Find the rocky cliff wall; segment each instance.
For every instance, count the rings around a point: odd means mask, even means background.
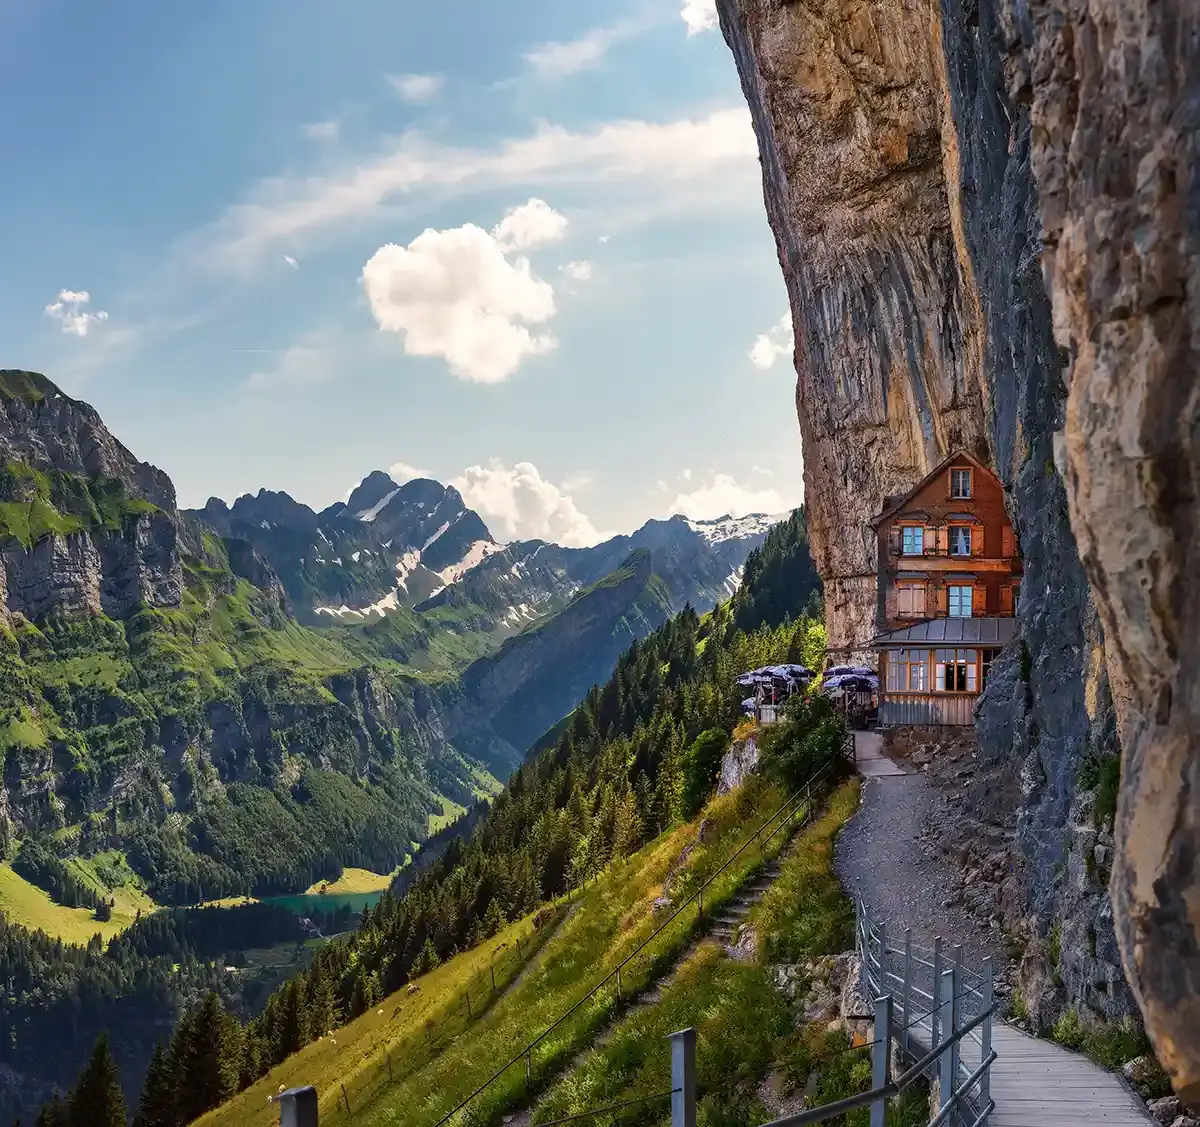
[[[867,636],[875,606],[874,557],[863,523],[892,495],[905,491],[955,447],[964,447],[993,465],[1004,486],[1025,562],[1017,642],[994,668],[979,717],[980,767],[965,807],[956,846],[1009,861],[1002,901],[1005,927],[1029,941],[1030,958],[1045,960],[1052,928],[1062,937],[1059,965],[1024,980],[1050,984],[1051,997],[1033,1000],[1050,1021],[1067,1001],[1094,1017],[1113,1018],[1134,1009],[1121,972],[1098,845],[1093,803],[1086,788],[1117,749],[1102,636],[1072,533],[1064,484],[1055,464],[1055,437],[1065,417],[1064,357],[1054,341],[1052,309],[1040,274],[1041,229],[1033,170],[1028,69],[1008,7],[951,0],[718,0],[722,29],[735,57],[760,144],[766,205],[790,296],[796,335],[797,404],[805,455],[805,488],[815,557],[823,576],[831,645],[851,645]]]

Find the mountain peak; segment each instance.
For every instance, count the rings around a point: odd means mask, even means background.
[[[357,514],[370,510],[398,489],[396,482],[384,471],[376,470],[369,473],[351,493],[346,502],[346,508],[350,513]]]

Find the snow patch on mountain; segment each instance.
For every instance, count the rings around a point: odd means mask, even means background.
[[[396,495],[400,491],[399,487],[385,495],[382,499],[369,509],[364,510],[357,514],[358,519],[365,523],[369,523],[375,520],[378,515],[382,510]]]
[[[446,586],[460,579],[464,574],[480,564],[490,555],[502,550],[502,546],[490,541],[479,540],[474,542],[460,561],[436,573]]]
[[[422,546],[421,551],[424,552],[444,534],[450,526],[450,522],[443,522],[438,529],[434,532],[432,536],[428,538]]]
[[[714,544],[733,539],[743,539],[758,535],[764,535],[773,526],[789,518],[791,513],[781,514],[751,514],[737,518],[728,515],[711,520],[687,520],[688,525],[709,543]]]
[[[728,597],[732,597],[736,592],[740,586],[744,575],[744,566],[739,566],[731,572],[730,576],[724,582],[724,588],[727,593]]]

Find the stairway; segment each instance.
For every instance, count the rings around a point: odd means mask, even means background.
[[[788,851],[786,850],[777,857],[767,862],[754,878],[741,887],[731,902],[722,908],[719,915],[712,922],[710,934],[727,948],[736,946],[739,930],[752,908],[780,874],[783,858]]]

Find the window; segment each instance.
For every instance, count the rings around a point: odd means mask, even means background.
[[[981,690],[986,687],[989,679],[991,664],[999,651],[995,649],[985,649],[981,651],[981,682],[980,686]]]
[[[935,689],[939,692],[977,692],[977,668],[978,650],[937,650],[935,665]]]
[[[925,583],[907,582],[901,582],[897,588],[897,616],[921,618],[925,617],[926,593]]]
[[[887,690],[894,692],[928,692],[928,674],[929,650],[893,650],[888,654],[887,669]]]
[[[966,499],[972,497],[972,471],[968,469],[951,469],[950,474],[951,497],[957,499]]]
[[[920,526],[903,526],[901,530],[902,537],[901,548],[903,555],[922,555],[924,544],[924,529]]]
[[[948,589],[948,611],[949,617],[973,617],[973,603],[974,587],[969,585],[951,585]]]
[[[951,554],[958,556],[971,556],[972,532],[970,526],[951,526],[950,533]]]

